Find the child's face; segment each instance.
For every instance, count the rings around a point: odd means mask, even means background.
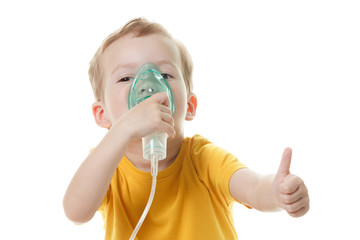
[[[154,34],[142,37],[134,37],[130,35],[125,36],[117,40],[108,47],[103,54],[100,62],[102,71],[104,98],[102,105],[107,119],[111,125],[125,113],[128,109],[128,96],[129,88],[131,84],[128,77],[134,77],[135,73],[139,67],[148,62],[152,62],[159,66],[161,71],[171,76],[167,80],[174,95],[175,103],[175,111],[174,115],[175,125],[175,129],[177,133],[183,133],[183,123],[185,119],[187,104],[187,93],[181,70],[181,62],[179,53],[175,45],[168,37],[157,34]]]

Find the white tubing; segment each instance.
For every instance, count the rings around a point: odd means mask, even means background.
[[[151,167],[152,183],[151,192],[146,206],[134,230],[129,240],[134,240],[139,230],[149,211],[153,201],[155,193],[157,180],[158,166],[158,159],[157,155],[152,155],[151,158]]]

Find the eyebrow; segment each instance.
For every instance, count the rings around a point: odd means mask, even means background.
[[[175,68],[176,68],[175,64],[174,64],[170,61],[166,60],[162,60],[155,63],[155,64],[160,67],[160,66],[165,65],[170,65]]]
[[[136,67],[135,64],[131,63],[126,63],[128,64],[120,64],[116,65],[116,66],[111,73],[111,76],[117,71],[120,69],[124,68],[127,69],[134,69]]]
[[[129,63],[125,64],[120,64],[116,65],[116,66],[113,70],[111,74],[111,76],[118,70],[123,68],[126,69],[134,69],[136,66],[136,64],[132,63]],[[159,60],[161,61],[156,61],[155,64],[159,67],[165,65],[169,65],[175,68],[176,69],[177,69],[176,65],[171,62],[172,61],[164,60]]]

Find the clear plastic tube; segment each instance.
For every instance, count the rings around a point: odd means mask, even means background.
[[[149,211],[153,201],[155,193],[157,180],[158,168],[158,156],[157,154],[153,154],[152,156],[151,154],[151,166],[152,184],[151,191],[148,202],[131,236],[129,239],[132,240],[134,240],[139,230]]]

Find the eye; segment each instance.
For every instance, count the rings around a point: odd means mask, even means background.
[[[163,73],[161,74],[163,78],[167,80],[171,78],[172,78],[172,76],[166,73]]]
[[[127,82],[132,80],[134,78],[130,77],[124,77],[120,79],[116,82]]]

